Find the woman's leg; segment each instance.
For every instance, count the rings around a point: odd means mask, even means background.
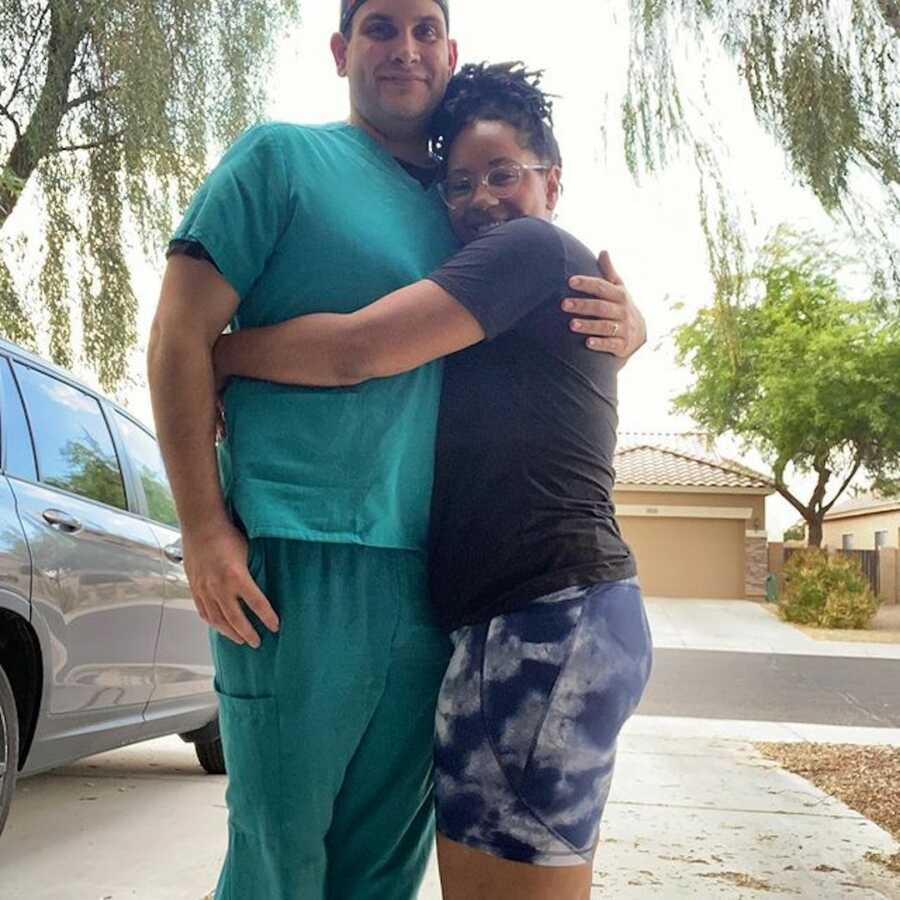
[[[557,867],[539,866],[503,859],[456,842],[438,834],[437,848],[443,900],[589,900],[592,877],[592,866],[588,863],[576,866]]]
[[[435,751],[439,857],[445,900],[513,900],[580,900],[589,896],[592,858],[612,776],[618,732],[639,701],[650,672],[651,641],[638,586],[633,582],[620,582],[562,592],[535,602],[525,609],[455,633],[455,654],[444,680],[438,704]]]

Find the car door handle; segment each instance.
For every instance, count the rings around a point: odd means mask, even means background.
[[[184,559],[183,552],[180,542],[170,545],[164,548],[164,555],[171,561],[178,564],[182,564]]]
[[[74,517],[58,509],[48,509],[43,511],[42,517],[50,526],[67,533],[73,534],[81,531],[83,527],[81,522]]]

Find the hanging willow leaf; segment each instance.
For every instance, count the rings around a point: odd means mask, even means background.
[[[135,228],[146,251],[157,252],[170,231],[172,207],[184,207],[206,169],[208,147],[226,143],[260,115],[275,41],[298,10],[298,0],[180,0],[166,3],[127,0],[0,0],[0,236],[9,232],[8,222],[25,189],[34,186],[44,225],[44,251],[34,296],[16,293],[10,251],[0,248],[0,335],[34,345],[35,321],[46,322],[50,354],[57,363],[71,366],[75,360],[72,315],[78,314],[84,338],[79,355],[97,374],[103,387],[111,391],[124,382],[136,336],[136,303],[126,263],[126,235]]]
[[[848,222],[862,242],[878,233],[883,239],[869,260],[875,281],[900,301],[900,3],[893,0],[662,0],[631,0],[632,30],[627,93],[622,107],[626,160],[634,175],[663,169],[674,153],[695,147],[697,118],[719,121],[726,111],[708,107],[700,113],[686,106],[684,97],[701,95],[703,75],[714,56],[711,48],[722,47],[746,86],[756,118],[784,150],[790,168],[829,212]],[[855,188],[865,178],[879,198],[875,205]]]

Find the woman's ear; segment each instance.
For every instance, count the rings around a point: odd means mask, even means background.
[[[558,165],[552,165],[548,171],[547,180],[547,211],[552,213],[555,209],[562,193],[561,174],[561,167]]]

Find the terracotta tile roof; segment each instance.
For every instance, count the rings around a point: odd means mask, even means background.
[[[625,433],[620,435],[615,460],[617,483],[623,485],[670,486],[774,490],[770,479],[740,463],[723,457],[707,437],[696,433],[680,434],[645,434]]]
[[[856,515],[900,510],[900,498],[889,499],[872,494],[865,494],[839,503],[826,514],[825,520],[836,518],[852,514]]]

